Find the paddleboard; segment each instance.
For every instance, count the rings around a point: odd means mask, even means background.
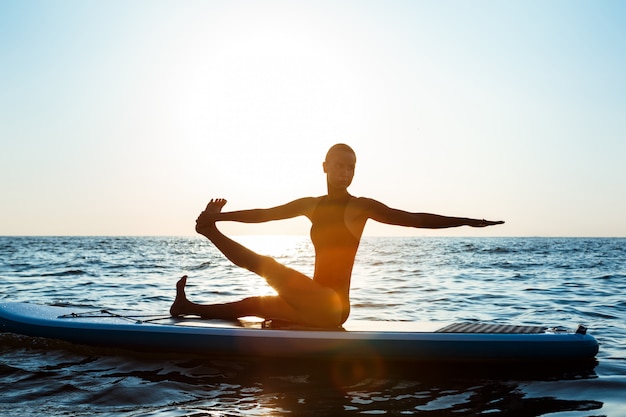
[[[244,318],[234,322],[187,317],[151,316],[115,312],[111,310],[50,306],[27,303],[1,303],[0,308],[0,330],[29,336],[58,339],[74,343],[139,350],[262,358],[292,358],[375,357],[388,360],[415,361],[578,361],[593,359],[598,352],[599,346],[595,338],[588,334],[584,326],[569,330],[561,327],[525,326],[471,323],[410,322],[369,321],[349,320],[340,329],[322,329],[308,328],[254,318]]]

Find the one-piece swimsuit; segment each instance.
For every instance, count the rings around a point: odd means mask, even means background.
[[[320,201],[314,211],[312,217],[312,225],[310,233],[311,239],[314,246],[316,255],[314,279],[318,284],[332,289],[338,293],[344,303],[342,320],[346,319],[349,313],[349,291],[351,274],[359,244],[359,239],[346,227],[345,212],[347,206],[353,197],[349,195],[344,198],[336,200],[329,200],[327,196],[321,197]]]

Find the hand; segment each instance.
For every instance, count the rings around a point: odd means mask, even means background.
[[[474,227],[485,227],[495,225],[503,224],[506,222],[502,221],[491,221],[483,219],[479,220],[476,220],[469,226]]]
[[[205,234],[206,231],[214,227],[220,213],[223,207],[227,201],[224,199],[211,199],[207,205],[204,211],[200,213],[200,214],[196,220],[196,231],[201,234]]]

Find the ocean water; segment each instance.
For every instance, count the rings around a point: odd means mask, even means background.
[[[363,364],[347,369],[328,369],[308,363],[268,363],[200,356],[126,352],[102,347],[85,347],[52,340],[0,333],[0,416],[156,416],[397,415],[626,416],[626,239],[546,238],[363,238],[353,275],[351,320],[465,321],[574,327],[583,322],[601,344],[596,364],[568,369],[537,368],[523,369],[418,368],[396,369],[392,366]],[[0,301],[25,301],[42,304],[131,310],[166,315],[173,298],[175,281],[183,274],[189,275],[187,294],[195,301],[212,302],[232,301],[250,295],[272,293],[262,279],[231,265],[202,237],[0,237]],[[310,275],[313,267],[313,250],[306,237],[237,237],[242,242]]]

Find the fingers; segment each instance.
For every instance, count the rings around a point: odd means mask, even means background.
[[[478,227],[484,227],[496,225],[504,224],[504,221],[490,221],[483,219],[479,221],[479,223],[475,226]]]

